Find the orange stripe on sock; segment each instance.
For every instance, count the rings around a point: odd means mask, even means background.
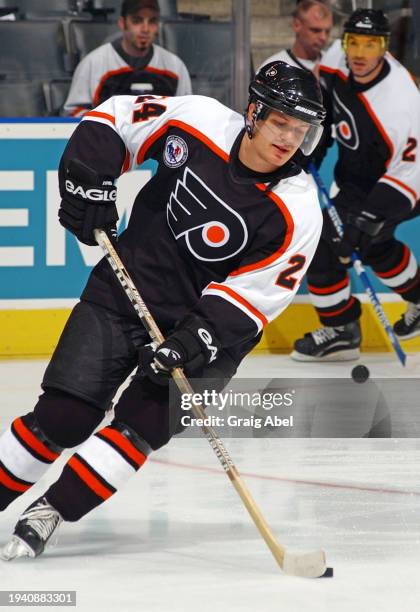
[[[410,251],[407,246],[404,246],[404,250],[402,260],[396,266],[389,270],[385,272],[376,272],[377,276],[381,278],[389,278],[397,275],[403,271],[407,266],[409,262],[410,256]]]
[[[340,290],[349,285],[349,281],[348,276],[342,280],[332,285],[325,287],[316,287],[308,283],[307,285],[310,292],[315,294],[320,295],[332,294]]]
[[[14,491],[23,492],[27,491],[32,485],[30,484],[26,485],[15,481],[7,475],[0,466],[0,483],[10,489]]]
[[[144,454],[137,450],[132,443],[131,443],[119,432],[109,427],[101,429],[98,433],[102,436],[110,440],[125,452],[128,457],[137,463],[138,467],[141,467],[147,458]]]
[[[349,303],[343,307],[337,310],[330,312],[324,313],[326,312],[319,311],[319,309],[317,309],[320,317],[331,317],[336,316],[344,312],[348,309],[353,305],[355,301],[355,297],[352,297]]]
[[[393,291],[397,292],[395,293],[403,294],[410,290],[419,285],[419,279],[416,274],[416,277],[412,283],[411,283],[407,286],[400,289],[398,288],[393,288]]]
[[[36,438],[24,424],[20,417],[14,420],[13,425],[20,437],[35,451],[41,456],[48,460],[52,462],[57,459],[60,455],[55,453],[51,451],[41,442]]]
[[[75,472],[85,483],[92,491],[100,497],[105,500],[112,496],[113,492],[106,488],[75,456],[72,456],[67,463],[68,466],[72,468]]]

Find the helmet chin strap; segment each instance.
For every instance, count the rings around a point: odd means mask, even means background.
[[[267,113],[263,105],[258,99],[255,103],[255,107],[252,116],[252,122],[249,121],[248,116],[248,109],[244,112],[245,128],[249,139],[252,139],[257,121],[264,118]]]
[[[245,126],[245,128],[247,135],[250,140],[253,138],[253,134],[255,125],[255,121],[250,122],[248,118],[248,110],[249,109],[245,110],[243,114]]]

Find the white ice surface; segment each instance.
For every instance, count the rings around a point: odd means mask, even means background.
[[[10,563],[0,562],[0,590],[77,590],[77,611],[148,612],[348,612],[412,612],[420,610],[420,441],[413,439],[227,439],[226,445],[278,540],[292,549],[309,550],[322,547],[335,571],[334,579],[306,580],[282,575],[205,439],[176,439],[159,451],[118,494],[76,524],[65,523],[60,530],[58,544],[36,560],[23,559]],[[0,363],[1,430],[5,429],[13,417],[30,411],[36,400],[45,362],[4,361]],[[301,374],[306,365],[292,363],[286,356],[249,357],[240,369],[243,376],[287,377]],[[40,483],[3,513],[0,520],[0,543],[6,542],[21,511],[56,478],[63,465],[62,459]],[[418,376],[417,357],[405,372],[392,355],[365,355],[362,360],[375,376]],[[346,376],[354,364],[311,364],[311,373],[321,376]]]

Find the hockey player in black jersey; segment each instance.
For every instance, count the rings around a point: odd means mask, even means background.
[[[340,242],[326,213],[322,236],[307,276],[310,295],[323,326],[296,341],[292,357],[301,361],[326,360],[351,360],[359,357],[361,308],[359,300],[351,294],[347,268],[351,265],[350,254],[355,249],[364,263],[369,265],[384,284],[407,301],[407,310],[394,327],[395,335],[404,340],[420,334],[420,272],[415,256],[394,234],[398,224],[419,215],[420,167],[417,157],[420,134],[420,98],[418,90],[407,70],[387,52],[390,31],[388,20],[381,10],[359,9],[346,22],[342,41],[337,41],[324,56],[321,68],[321,80],[332,98],[333,120],[339,152],[335,172],[335,195],[333,201],[344,224],[344,236]]]
[[[42,381],[43,393],[33,411],[15,420],[0,440],[0,510],[4,508],[36,482],[64,449],[81,445],[66,464],[59,479],[23,513],[2,555],[6,560],[25,555],[38,556],[61,521],[76,521],[114,494],[145,462],[149,454],[169,442],[179,423],[180,407],[169,405],[168,377],[171,369],[180,366],[194,379],[211,378],[220,389],[234,374],[239,363],[256,344],[266,323],[279,315],[292,300],[312,258],[320,236],[322,220],[316,189],[295,161],[300,152],[310,155],[320,138],[325,115],[319,86],[313,74],[277,61],[266,65],[250,84],[250,99],[244,118],[213,99],[197,96],[176,97],[120,96],[112,98],[86,114],[65,149],[59,169],[61,200],[59,221],[83,243],[95,245],[93,229],[103,227],[113,236],[117,219],[115,178],[151,157],[158,162],[157,172],[138,194],[128,226],[118,239],[117,250],[167,340],[154,350],[134,310],[104,259],[94,268],[79,303],[72,312]],[[138,365],[137,371],[115,406],[115,417],[109,426],[98,428],[118,389]]]

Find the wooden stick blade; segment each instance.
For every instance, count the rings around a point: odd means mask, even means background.
[[[325,573],[326,567],[325,551],[319,550],[308,553],[299,553],[286,551],[284,557],[282,567],[285,574],[290,575],[308,578],[316,578],[320,577]]]

